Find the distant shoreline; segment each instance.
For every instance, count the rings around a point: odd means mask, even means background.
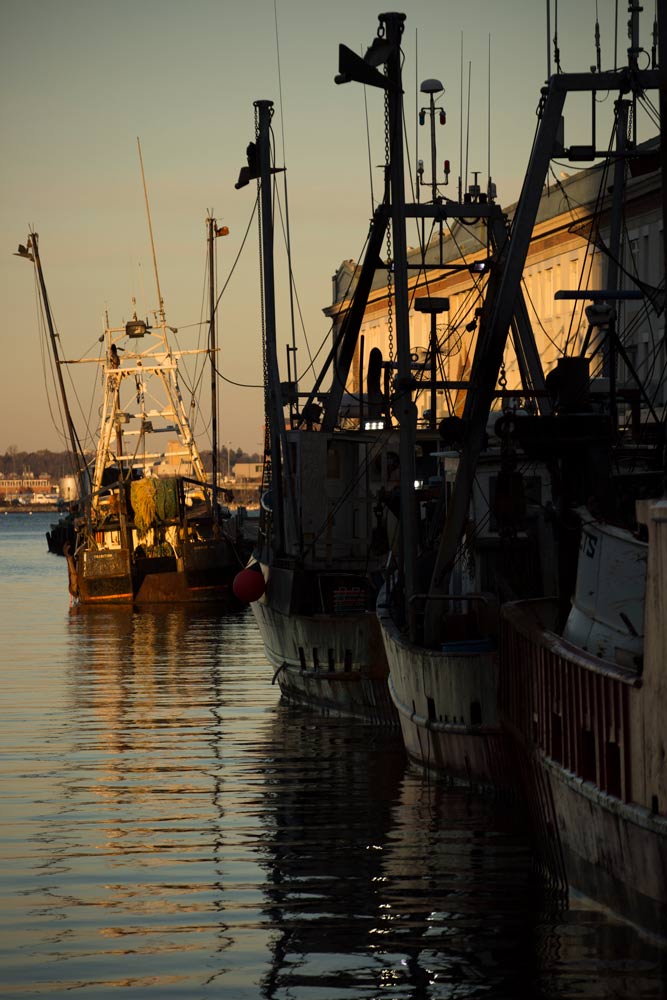
[[[0,514],[42,513],[59,514],[65,515],[67,511],[60,511],[56,505],[48,504],[23,504],[19,506],[0,504]]]

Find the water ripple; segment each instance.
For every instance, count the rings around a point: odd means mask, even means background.
[[[61,997],[75,992],[99,1000],[117,996],[198,999],[206,997],[348,1000],[379,998],[651,998],[664,996],[665,956],[627,926],[585,903],[565,912],[541,885],[512,811],[508,806],[426,781],[406,767],[399,737],[361,725],[319,718],[281,704],[249,613],[225,616],[199,609],[70,611],[63,561],[45,555],[41,521],[17,515],[0,523],[0,636],[4,650],[2,867],[2,997]]]

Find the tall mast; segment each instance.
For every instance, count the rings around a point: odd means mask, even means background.
[[[339,72],[334,81],[339,84],[355,81],[382,89],[385,96],[385,120],[392,224],[394,281],[396,306],[397,374],[394,385],[393,409],[400,424],[399,442],[402,563],[406,616],[412,639],[415,631],[413,596],[416,592],[417,526],[414,486],[415,476],[416,409],[412,396],[413,380],[411,365],[407,268],[406,217],[403,146],[403,100],[401,70],[401,39],[404,29],[405,15],[401,13],[383,13],[378,16],[380,24],[377,35],[363,59],[345,45],[339,45]],[[385,74],[380,73],[378,67],[385,65]]]
[[[263,261],[264,311],[267,364],[267,384],[270,449],[272,474],[271,488],[275,523],[277,527],[279,551],[285,551],[285,524],[282,482],[281,439],[284,435],[284,420],[282,411],[276,339],[275,288],[273,261],[273,222],[270,155],[270,126],[273,113],[273,101],[259,100],[253,103],[258,112],[257,153],[260,181],[261,236]]]
[[[405,14],[387,13],[379,16],[388,49],[386,64],[387,85],[386,94],[389,135],[392,226],[396,312],[397,356],[397,373],[394,409],[400,424],[399,446],[402,549],[405,596],[405,610],[411,636],[414,640],[414,607],[412,599],[416,592],[417,531],[414,488],[415,474],[416,408],[412,395],[412,383],[407,270],[407,257],[403,145],[403,105],[401,71],[401,38],[404,28]]]
[[[61,400],[69,439],[72,459],[81,494],[85,491],[86,486],[85,479],[86,465],[82,449],[71,414],[62,372],[62,365],[58,345],[58,335],[55,331],[38,248],[38,236],[37,232],[31,232],[28,237],[27,248],[19,247],[18,256],[33,260],[38,278],[42,300],[44,307]]]
[[[212,447],[212,503],[215,524],[218,522],[218,504],[217,500],[218,482],[218,446],[217,423],[217,382],[216,359],[216,332],[215,315],[216,309],[215,290],[214,244],[216,221],[210,216],[207,220],[208,236],[209,292],[209,348],[211,383],[211,425]]]

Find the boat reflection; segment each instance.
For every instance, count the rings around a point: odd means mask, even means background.
[[[322,721],[281,704],[276,714],[271,744],[282,751],[266,761],[265,773],[264,844],[257,849],[267,875],[265,912],[277,932],[272,943],[272,965],[262,980],[263,997],[272,998],[296,995],[377,996],[380,989],[392,988],[392,996],[469,996],[493,990],[522,988],[537,981],[533,930],[544,913],[543,888],[511,807],[457,787],[432,784],[406,767],[404,752],[396,736],[333,719]]]
[[[360,1000],[389,989],[391,997],[611,997],[622,979],[629,995],[658,996],[655,956],[594,907],[566,913],[544,892],[509,804],[429,780],[406,765],[400,734],[344,719],[322,718],[280,702],[278,688],[266,685],[261,642],[249,613],[223,617],[179,607],[157,611],[110,608],[70,615],[61,702],[45,715],[44,744],[51,755],[48,782],[40,782],[39,820],[32,821],[29,873],[22,878],[22,894],[31,909],[17,938],[17,953],[30,960],[53,996],[87,989],[102,999],[121,986],[182,996],[336,997]],[[644,982],[646,992],[632,995],[631,982]]]

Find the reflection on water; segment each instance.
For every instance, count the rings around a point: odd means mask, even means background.
[[[223,616],[189,607],[154,610],[100,609],[69,611],[64,562],[45,553],[44,520],[15,515],[0,521],[0,637],[4,648],[2,868],[2,996],[148,997],[361,1000],[367,998],[663,997],[664,953],[632,929],[588,905],[565,912],[541,888],[509,807],[429,782],[406,768],[399,738],[359,724],[323,719],[279,704],[250,614]]]

